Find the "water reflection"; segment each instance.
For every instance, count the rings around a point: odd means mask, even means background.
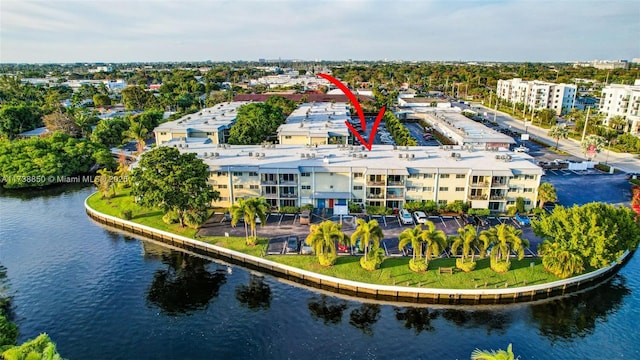
[[[236,287],[235,292],[236,299],[244,306],[245,306],[252,310],[265,310],[269,309],[271,302],[271,290],[268,284],[264,283],[264,277],[251,274],[248,285],[241,284]]]
[[[358,308],[354,309],[350,314],[349,324],[361,330],[364,334],[372,336],[373,334],[373,330],[372,326],[380,319],[380,314],[381,310],[379,305],[375,304],[368,304],[364,303]]]
[[[435,330],[431,323],[431,321],[439,317],[439,312],[431,309],[411,307],[399,308],[395,307],[394,310],[396,319],[404,322],[404,327],[407,329],[414,329],[416,335],[423,331],[427,331],[431,332]]]
[[[342,320],[343,311],[348,307],[346,301],[324,295],[321,295],[320,298],[314,297],[308,300],[308,308],[313,318],[323,320],[324,324],[339,324]]]
[[[593,333],[597,324],[607,321],[608,315],[617,311],[621,306],[625,297],[631,294],[631,290],[626,286],[624,277],[618,275],[594,289],[568,297],[540,304],[531,305],[531,313],[532,321],[537,324],[540,334],[548,338],[553,342],[560,341],[570,341],[576,338],[582,338]]]
[[[157,270],[147,294],[148,303],[159,307],[165,313],[169,315],[175,315],[188,314],[196,310],[204,309],[212,298],[217,296],[220,288],[226,281],[226,271],[218,270],[212,273],[206,269],[206,265],[210,263],[208,260],[173,251],[162,255],[162,264],[168,265],[166,269]]]
[[[65,193],[74,193],[90,187],[95,187],[91,182],[87,183],[69,183],[53,185],[41,188],[7,189],[0,186],[0,197],[14,198],[26,200],[44,197],[57,197]]]
[[[452,323],[460,327],[469,328],[485,328],[487,333],[490,334],[494,331],[496,331],[500,334],[505,334],[512,321],[511,317],[507,313],[495,311],[482,310],[476,311],[465,311],[453,309],[448,309],[441,312],[442,317]]]

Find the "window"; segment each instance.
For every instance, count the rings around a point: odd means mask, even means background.
[[[243,176],[243,172],[233,172],[233,176],[237,176],[239,177]]]
[[[438,205],[441,206],[445,206],[447,204],[447,200],[438,200]]]
[[[525,200],[525,205],[527,206],[531,205],[531,200]]]
[[[299,175],[301,175],[301,177],[310,177],[310,173],[308,172],[303,172]]]
[[[534,191],[534,189],[532,188],[524,188],[523,191],[525,193],[533,193]]]
[[[229,197],[220,197],[219,200],[222,201],[229,201]]]
[[[282,181],[287,182],[292,182],[296,181],[295,179],[295,175],[293,174],[282,174]]]
[[[217,172],[217,176],[219,177],[223,176],[227,176],[229,174],[226,172]]]
[[[450,174],[440,174],[440,178],[443,179],[448,179],[450,176]]]
[[[360,172],[356,173],[353,173],[353,177],[356,178],[361,178],[363,177],[363,173],[359,173]]]
[[[434,177],[434,174],[423,174],[423,179],[429,179]]]
[[[433,187],[422,187],[422,191],[425,192],[431,192],[433,191]]]
[[[362,190],[363,188],[363,186],[359,185],[354,185],[353,188],[353,190]]]
[[[511,192],[518,192],[518,188],[514,187],[510,187],[508,191]]]
[[[161,135],[165,135],[168,133],[164,132],[160,132]]]
[[[524,179],[527,180],[534,180],[536,179],[536,175],[525,175]]]
[[[226,189],[229,187],[226,185],[217,185],[218,189]]]
[[[302,185],[301,188],[303,190],[310,190],[311,188],[311,186],[309,185]]]
[[[287,135],[286,134],[285,139],[290,139],[293,137],[289,135]]]
[[[462,192],[466,189],[463,187],[456,187],[455,190],[457,192]]]
[[[444,192],[448,191],[448,187],[439,187],[439,191]]]
[[[257,177],[258,175],[258,173],[256,172],[249,172],[248,176],[249,175],[251,177]]]
[[[464,179],[466,178],[466,174],[456,174],[456,179]]]
[[[515,201],[513,200],[508,200],[507,203],[508,206],[515,205]]]
[[[249,187],[251,190],[255,190],[259,189],[259,185],[249,185]]]
[[[243,189],[244,187],[244,186],[240,184],[241,185],[234,185],[234,189]]]

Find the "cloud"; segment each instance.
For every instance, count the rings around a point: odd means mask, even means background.
[[[60,0],[56,1],[4,0],[0,3],[0,62],[148,61],[211,60],[254,60],[258,58],[347,59],[470,60],[523,61],[550,61],[629,58],[640,56],[638,10],[637,1],[550,1],[546,0],[458,1],[321,1],[305,2],[288,0],[192,1],[139,0],[135,1],[98,0],[94,1]]]

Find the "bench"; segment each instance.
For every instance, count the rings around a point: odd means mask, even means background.
[[[439,274],[446,273],[453,274],[454,270],[454,268],[452,267],[440,267],[438,270]]]

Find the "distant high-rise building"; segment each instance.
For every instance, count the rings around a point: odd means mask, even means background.
[[[574,67],[593,67],[597,69],[605,70],[620,69],[626,69],[630,66],[627,60],[594,60],[587,62],[578,62],[574,63]]]
[[[640,134],[640,84],[640,80],[636,80],[634,85],[610,84],[603,88],[600,103],[600,112],[606,114],[605,125],[608,125],[611,118],[615,116],[620,116],[626,120],[626,124],[623,130],[636,135]]]
[[[553,109],[559,115],[568,112],[574,105],[577,89],[576,85],[570,84],[557,84],[540,81],[524,81],[519,78],[507,80],[498,80],[497,93],[498,98],[517,103],[522,103],[528,108],[532,108],[537,110],[546,109]]]

